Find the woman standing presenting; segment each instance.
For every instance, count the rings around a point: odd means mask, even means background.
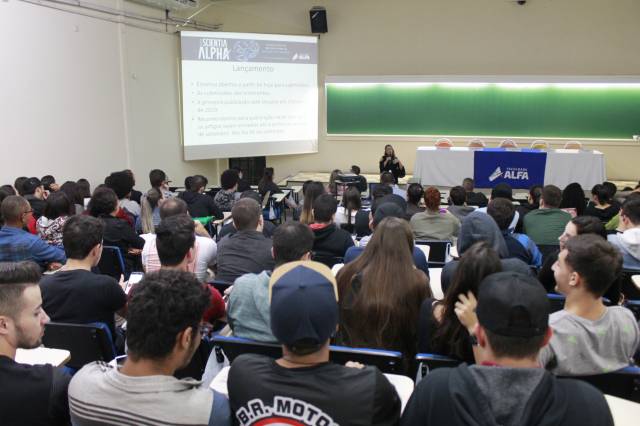
[[[398,182],[398,178],[405,176],[405,170],[404,166],[396,156],[393,147],[390,145],[386,145],[384,154],[381,158],[379,162],[379,167],[380,173],[387,171],[393,174],[394,180],[396,185]]]

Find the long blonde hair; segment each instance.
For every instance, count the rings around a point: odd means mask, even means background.
[[[144,233],[155,233],[155,227],[153,221],[153,211],[159,204],[162,198],[163,198],[162,193],[158,188],[152,188],[142,197],[141,202],[141,213],[140,217],[141,223],[141,228]]]

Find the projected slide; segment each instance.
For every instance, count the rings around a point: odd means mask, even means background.
[[[185,160],[317,152],[318,124],[317,37],[215,32],[181,32],[182,66],[181,70],[184,150]]]

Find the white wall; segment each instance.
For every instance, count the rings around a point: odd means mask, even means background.
[[[137,175],[138,187],[143,189],[149,186],[146,175],[151,168],[162,168],[179,185],[188,174],[202,173],[217,181],[217,161],[183,162],[179,122],[178,37],[11,0],[0,4],[0,51],[3,57],[0,72],[0,129],[3,148],[0,158],[0,184],[11,183],[18,175],[37,176],[52,173],[60,183],[68,179],[88,178],[94,185],[101,183],[109,172],[131,167]],[[125,8],[159,16],[164,13],[135,5],[124,5],[118,0],[103,0],[101,5],[113,8]]]

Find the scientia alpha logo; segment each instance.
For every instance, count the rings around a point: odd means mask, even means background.
[[[283,426],[287,425],[300,426],[338,426],[331,417],[313,405],[297,399],[275,395],[272,406],[265,404],[262,400],[254,399],[247,402],[247,404],[236,411],[236,416],[241,426]]]

